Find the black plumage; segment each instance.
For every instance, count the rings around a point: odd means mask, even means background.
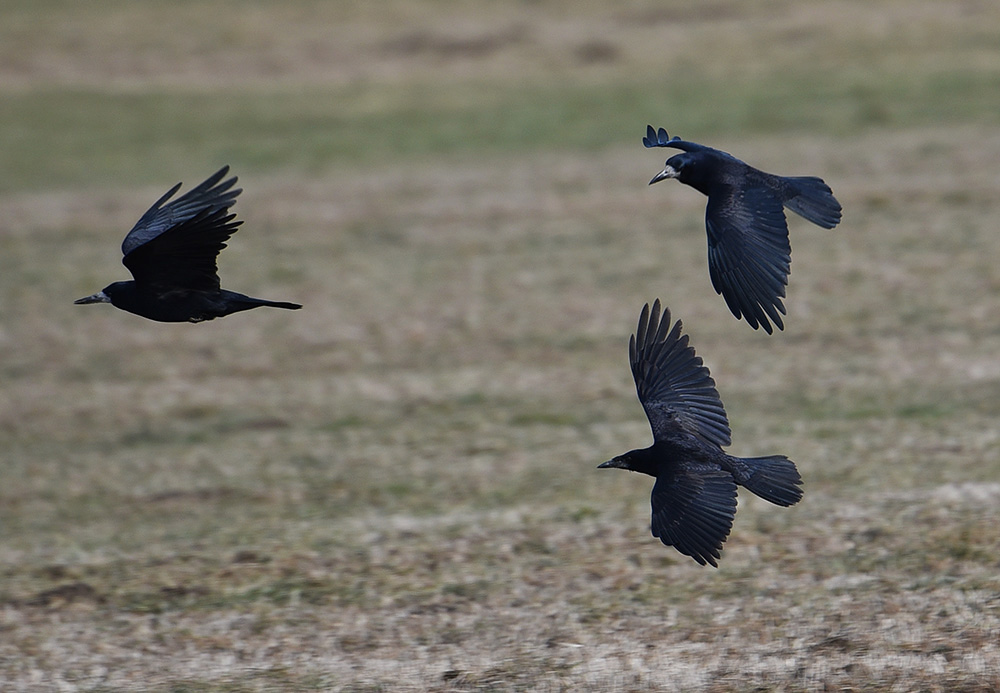
[[[630,339],[629,350],[631,367],[639,399],[650,422],[654,440],[652,447],[630,451],[598,466],[646,473],[656,478],[651,496],[652,512],[651,529],[653,536],[703,565],[716,566],[736,513],[738,485],[777,505],[790,506],[802,499],[801,478],[794,463],[785,456],[742,458],[729,455],[721,449],[732,442],[727,416],[711,375],[691,346],[679,320],[671,327],[670,312],[657,301],[642,308],[636,333]]]
[[[230,167],[225,166],[203,182],[172,202],[166,203],[182,185],[178,183],[145,212],[122,242],[123,262],[135,280],[114,282],[96,294],[76,300],[76,304],[108,302],[120,309],[160,322],[199,322],[262,306],[295,309],[302,308],[299,304],[258,299],[221,288],[216,265],[218,255],[241,224],[230,211],[242,189],[235,188],[236,176],[223,180]]]
[[[842,209],[828,185],[819,177],[783,177],[759,170],[725,152],[675,137],[671,139],[662,127],[657,132],[649,125],[642,143],[647,147],[671,147],[684,151],[667,160],[664,169],[651,180],[650,184],[673,177],[708,196],[706,216],[710,276],[715,290],[723,296],[734,315],[745,319],[754,328],[763,327],[766,332],[772,333],[771,321],[780,329],[784,328],[781,316],[786,312],[782,302],[790,268],[790,248],[785,207],[824,228],[833,228],[840,222]]]

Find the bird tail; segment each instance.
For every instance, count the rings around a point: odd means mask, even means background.
[[[785,181],[790,184],[792,195],[784,200],[784,206],[815,224],[828,229],[834,228],[840,222],[842,214],[842,207],[833,194],[831,189],[820,177],[805,176],[807,177],[785,177]]]
[[[253,297],[227,290],[222,290],[222,295],[224,300],[221,315],[225,315],[248,310],[263,306],[295,310],[302,308],[300,304],[288,302],[267,300]]]
[[[802,497],[802,479],[794,463],[785,456],[776,455],[774,456],[743,458],[733,458],[735,463],[733,473],[737,482],[758,496],[772,503],[782,506],[790,506],[798,502]]]
[[[256,303],[252,307],[264,306],[294,310],[302,309],[302,305],[290,302],[278,301],[273,301],[262,299],[253,299]]]

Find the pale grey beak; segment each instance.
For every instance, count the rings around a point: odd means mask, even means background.
[[[618,456],[616,458],[598,465],[597,469],[598,468],[627,468],[625,463]]]
[[[675,178],[680,174],[671,166],[667,165],[664,169],[649,181],[649,185],[651,185],[665,179],[671,178]]]
[[[89,296],[75,300],[74,304],[111,303],[110,298],[102,291],[101,291]]]

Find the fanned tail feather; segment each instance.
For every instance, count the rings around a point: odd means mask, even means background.
[[[794,463],[785,456],[777,455],[773,456],[746,458],[737,458],[742,464],[733,472],[737,482],[761,498],[780,506],[790,506],[798,502],[803,496],[801,477]]]
[[[813,223],[824,228],[832,229],[840,222],[842,214],[842,207],[834,196],[830,187],[820,178],[808,176],[806,177],[788,177],[784,179],[790,186],[793,192],[792,196],[783,201],[784,206]]]

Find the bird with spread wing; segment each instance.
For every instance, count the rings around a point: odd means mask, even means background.
[[[227,241],[242,223],[229,211],[242,191],[235,187],[236,176],[223,180],[230,168],[225,166],[203,182],[175,200],[167,202],[182,186],[179,182],[148,209],[122,242],[123,263],[133,276],[133,280],[114,282],[95,294],[76,300],[75,304],[110,303],[120,309],[160,322],[199,322],[262,306],[299,310],[300,304],[259,299],[221,288],[216,259]]]
[[[650,180],[649,185],[673,177],[708,196],[706,212],[709,270],[712,283],[737,318],[743,317],[754,329],[761,327],[769,334],[773,331],[771,323],[783,330],[782,314],[787,313],[783,304],[790,268],[790,247],[785,207],[822,228],[832,229],[840,222],[842,209],[828,185],[819,177],[788,177],[771,174],[753,167],[725,152],[675,137],[669,138],[666,131],[647,126],[647,134],[643,139],[644,147],[669,147],[683,151],[667,160],[664,169]]]
[[[602,464],[598,468],[617,468],[644,473],[656,478],[651,495],[652,514],[651,529],[653,536],[703,565],[717,566],[724,543],[730,532],[737,508],[737,486],[742,486],[761,498],[781,506],[791,506],[802,498],[802,479],[794,463],[782,455],[745,458],[731,456],[721,449],[732,442],[727,416],[712,377],[682,331],[680,320],[671,326],[670,312],[656,300],[651,308],[647,303],[641,312],[636,332],[629,341],[629,356],[638,396],[651,426],[654,441],[651,447],[633,450]]]

